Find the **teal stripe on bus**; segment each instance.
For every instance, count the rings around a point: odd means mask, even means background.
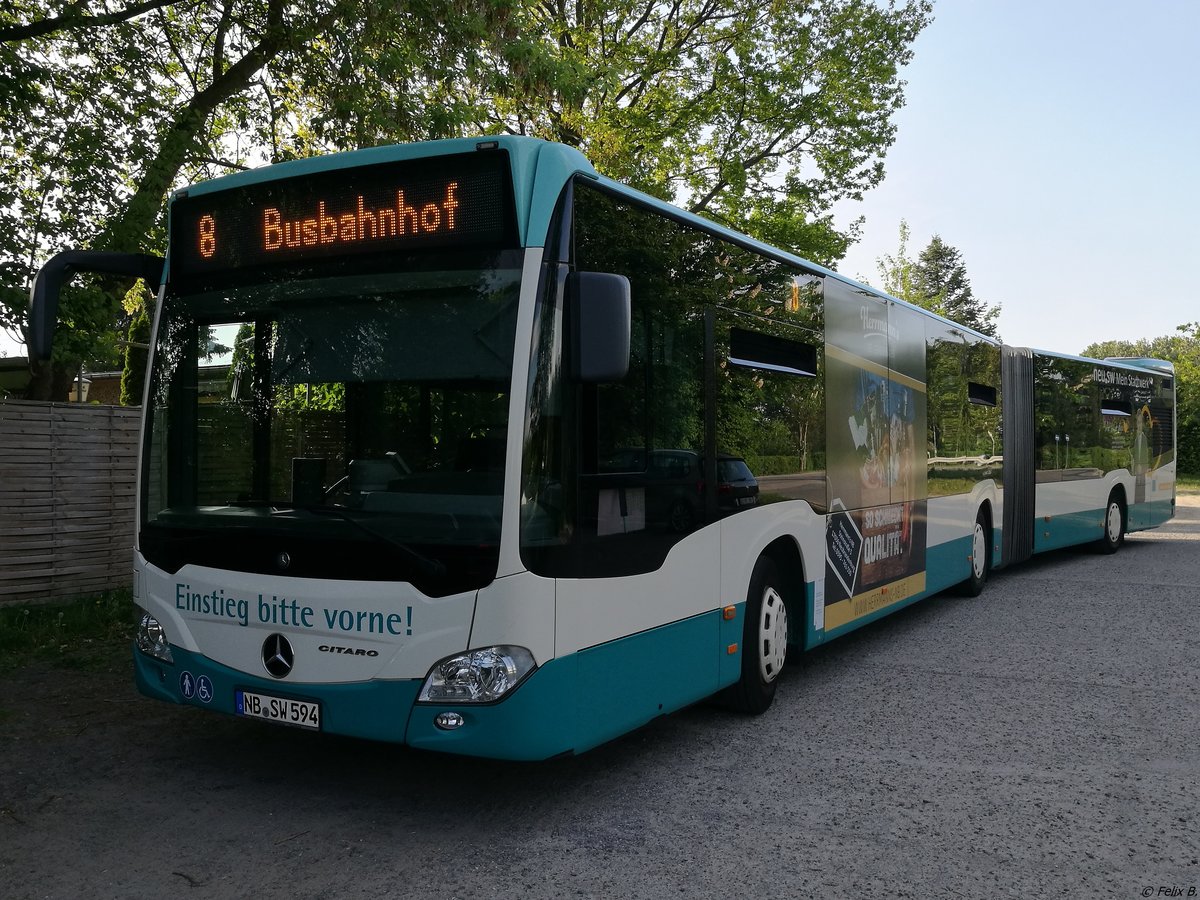
[[[1129,507],[1127,513],[1128,531],[1135,531],[1157,527],[1169,521],[1174,515],[1174,503],[1172,499],[1164,499],[1134,504]]]
[[[926,590],[838,627],[818,633],[813,631],[811,615],[809,621],[810,640],[826,641],[848,633],[964,581],[970,574],[970,557],[973,542],[971,537],[962,537],[931,546],[926,550]],[[993,553],[993,568],[999,554]],[[993,537],[993,544],[997,542],[999,538]]]
[[[1034,554],[1061,548],[1083,544],[1098,540],[1103,536],[1105,510],[1100,508],[1072,513],[1067,513],[1051,516],[1047,522],[1045,517],[1037,517],[1034,522]]]
[[[718,644],[722,638],[723,611],[716,610],[550,660],[535,671],[507,698],[491,705],[417,704],[413,709],[407,731],[407,743],[416,748],[469,755],[516,760],[538,760],[569,752],[582,752],[715,693],[719,685],[716,655],[727,651]],[[451,710],[463,715],[466,724],[452,731],[442,731],[433,723],[437,713]]]
[[[709,696],[740,670],[744,604],[739,604],[735,619],[726,623],[719,609],[581,651],[543,664],[508,697],[495,704],[415,704],[422,680],[376,680],[344,684],[295,684],[247,675],[173,645],[174,664],[165,664],[134,649],[135,679],[141,692],[156,699],[236,715],[235,691],[242,689],[272,696],[319,702],[324,732],[395,742],[437,751],[518,760],[535,760],[594,747],[661,716]],[[210,703],[181,696],[179,680],[185,670],[195,679],[208,676],[215,693]],[[436,714],[450,710],[460,713],[466,721],[460,729],[445,732],[433,725]],[[728,645],[737,642],[737,653],[728,654]]]

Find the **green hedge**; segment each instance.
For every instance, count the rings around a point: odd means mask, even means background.
[[[801,467],[801,457],[797,454],[773,455],[764,455],[748,454],[744,457],[748,467],[756,477],[763,476],[795,474],[806,470]],[[807,471],[824,469],[824,453],[813,453],[810,458],[810,464]]]

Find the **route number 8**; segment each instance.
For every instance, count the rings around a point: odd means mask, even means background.
[[[202,256],[207,259],[212,257],[216,249],[215,228],[215,222],[211,215],[203,215],[199,221],[199,250]]]

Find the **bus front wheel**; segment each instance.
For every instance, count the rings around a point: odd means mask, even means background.
[[[740,680],[732,687],[729,697],[732,706],[740,711],[757,715],[771,706],[787,654],[788,616],[784,596],[784,582],[774,561],[764,556],[759,559],[753,571],[747,598],[743,637]]]

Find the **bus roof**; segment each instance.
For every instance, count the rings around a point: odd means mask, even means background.
[[[1143,357],[1107,357],[1099,359],[1037,348],[1029,348],[1035,355],[1051,357],[1067,360],[1094,364],[1160,375],[1174,376],[1174,365],[1169,361]]]
[[[1149,357],[1105,357],[1105,363],[1120,363],[1130,366],[1158,371],[1164,374],[1174,375],[1175,368],[1173,362]]]
[[[686,211],[669,203],[606,177],[597,177],[598,183],[617,193],[634,198],[679,221],[687,223],[732,241],[748,249],[799,267],[813,274],[834,278],[853,288],[910,309],[954,327],[981,340],[998,346],[1001,342],[994,338],[953,320],[889,294],[878,288],[852,279],[833,270],[792,253],[772,246],[722,225],[697,214]]]

